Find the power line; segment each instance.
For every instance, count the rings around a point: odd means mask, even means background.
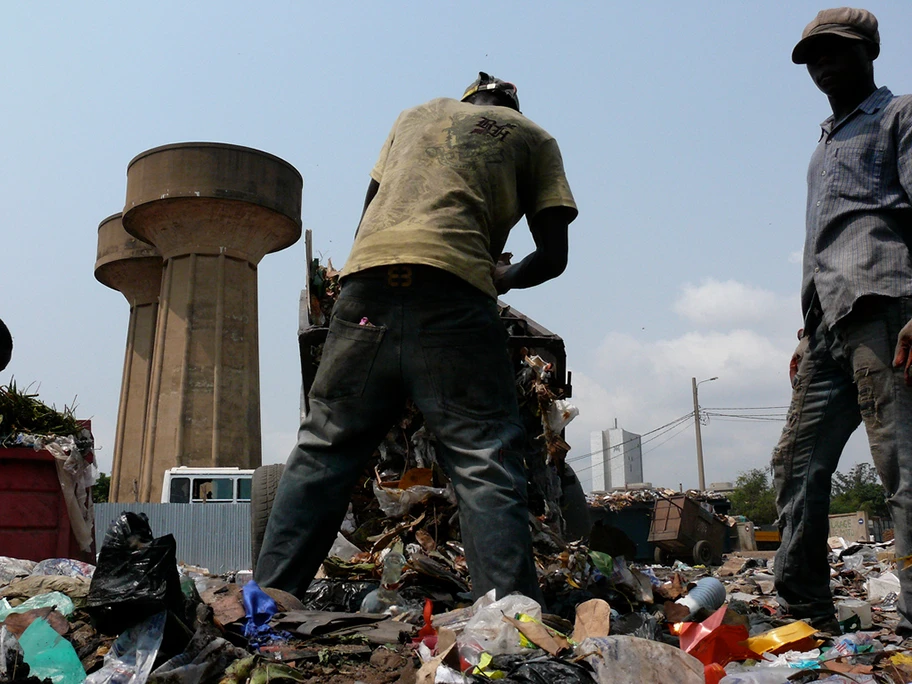
[[[745,414],[719,413],[708,411],[704,412],[707,416],[715,417],[749,419],[770,420],[783,420],[787,417],[787,413],[752,414]]]
[[[566,459],[566,464],[575,463],[599,453],[603,453],[640,440],[641,446],[657,439],[680,427],[675,433],[646,451],[641,452],[641,456],[650,453],[680,434],[689,424],[695,413],[691,411],[683,416],[643,434],[615,445],[609,445],[607,449],[602,449],[578,456]],[[715,413],[717,411],[780,411],[789,409],[789,406],[768,406],[764,407],[742,407],[700,408],[700,414],[717,419],[723,422],[784,422],[787,417],[787,413],[753,414],[738,414]],[[625,453],[611,455],[600,464],[618,458],[623,458]],[[580,473],[594,468],[597,464],[591,464],[573,472]],[[659,433],[648,439],[641,438],[654,433]]]
[[[685,428],[689,427],[690,421],[692,414],[688,414],[677,421],[667,424],[663,432],[657,434],[648,440],[641,441],[641,445],[654,440],[680,427],[681,429],[670,437],[647,451],[640,454],[649,453],[679,434]],[[574,468],[574,472],[578,474],[594,468],[599,465],[603,466],[606,461],[610,462],[611,460],[625,457],[624,452],[610,456],[601,463],[591,463],[587,466],[578,470]],[[622,445],[611,445],[608,449],[613,449]],[[598,451],[587,455],[588,456],[603,452]],[[576,459],[579,460],[587,456],[583,456]],[[630,442],[635,440],[627,440]]]
[[[685,428],[689,427],[689,424],[683,424],[680,429],[665,440],[654,446],[650,449],[642,453],[642,455],[650,453],[674,438],[683,432]]]
[[[642,437],[649,435],[669,427],[675,427],[681,423],[681,421],[690,419],[693,415],[692,411],[664,425],[625,441],[614,445],[609,445],[611,449],[641,440],[641,444],[652,440],[642,441]],[[604,451],[603,448],[577,457],[571,459],[567,459],[566,462],[570,463],[578,461]]]
[[[771,406],[769,407],[712,407],[704,408],[705,411],[717,411],[732,410],[736,411],[761,410],[777,410],[788,409],[790,406]]]

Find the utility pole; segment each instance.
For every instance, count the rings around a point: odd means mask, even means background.
[[[697,382],[695,377],[692,377],[692,383],[696,445],[699,487],[700,491],[705,491],[706,488],[705,483],[703,455],[700,416],[699,412],[698,389],[698,385],[702,383],[717,380],[718,376]]]

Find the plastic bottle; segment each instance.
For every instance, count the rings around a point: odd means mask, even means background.
[[[713,577],[704,577],[697,582],[695,587],[684,597],[678,599],[676,603],[686,606],[690,611],[688,619],[702,608],[712,611],[719,609],[725,601],[726,593],[725,588],[721,581]]]
[[[391,549],[384,559],[380,587],[365,596],[360,607],[360,613],[381,613],[401,602],[401,598],[398,591],[403,567],[407,562],[401,551],[401,547],[397,545]]]

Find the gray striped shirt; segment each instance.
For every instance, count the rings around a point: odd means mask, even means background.
[[[892,297],[912,296],[912,201],[912,95],[895,97],[887,87],[881,87],[858,106],[853,113],[836,125],[832,116],[821,124],[822,135],[809,164],[805,244],[803,262],[802,307],[806,322],[816,294],[823,312],[824,321],[831,327],[848,313],[858,298],[872,293]]]

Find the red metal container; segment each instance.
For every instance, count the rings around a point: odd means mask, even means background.
[[[61,486],[57,474],[54,456],[48,452],[19,447],[16,448],[0,448],[0,556],[39,561],[50,558],[69,558],[94,562],[92,554],[81,551],[73,535]]]

